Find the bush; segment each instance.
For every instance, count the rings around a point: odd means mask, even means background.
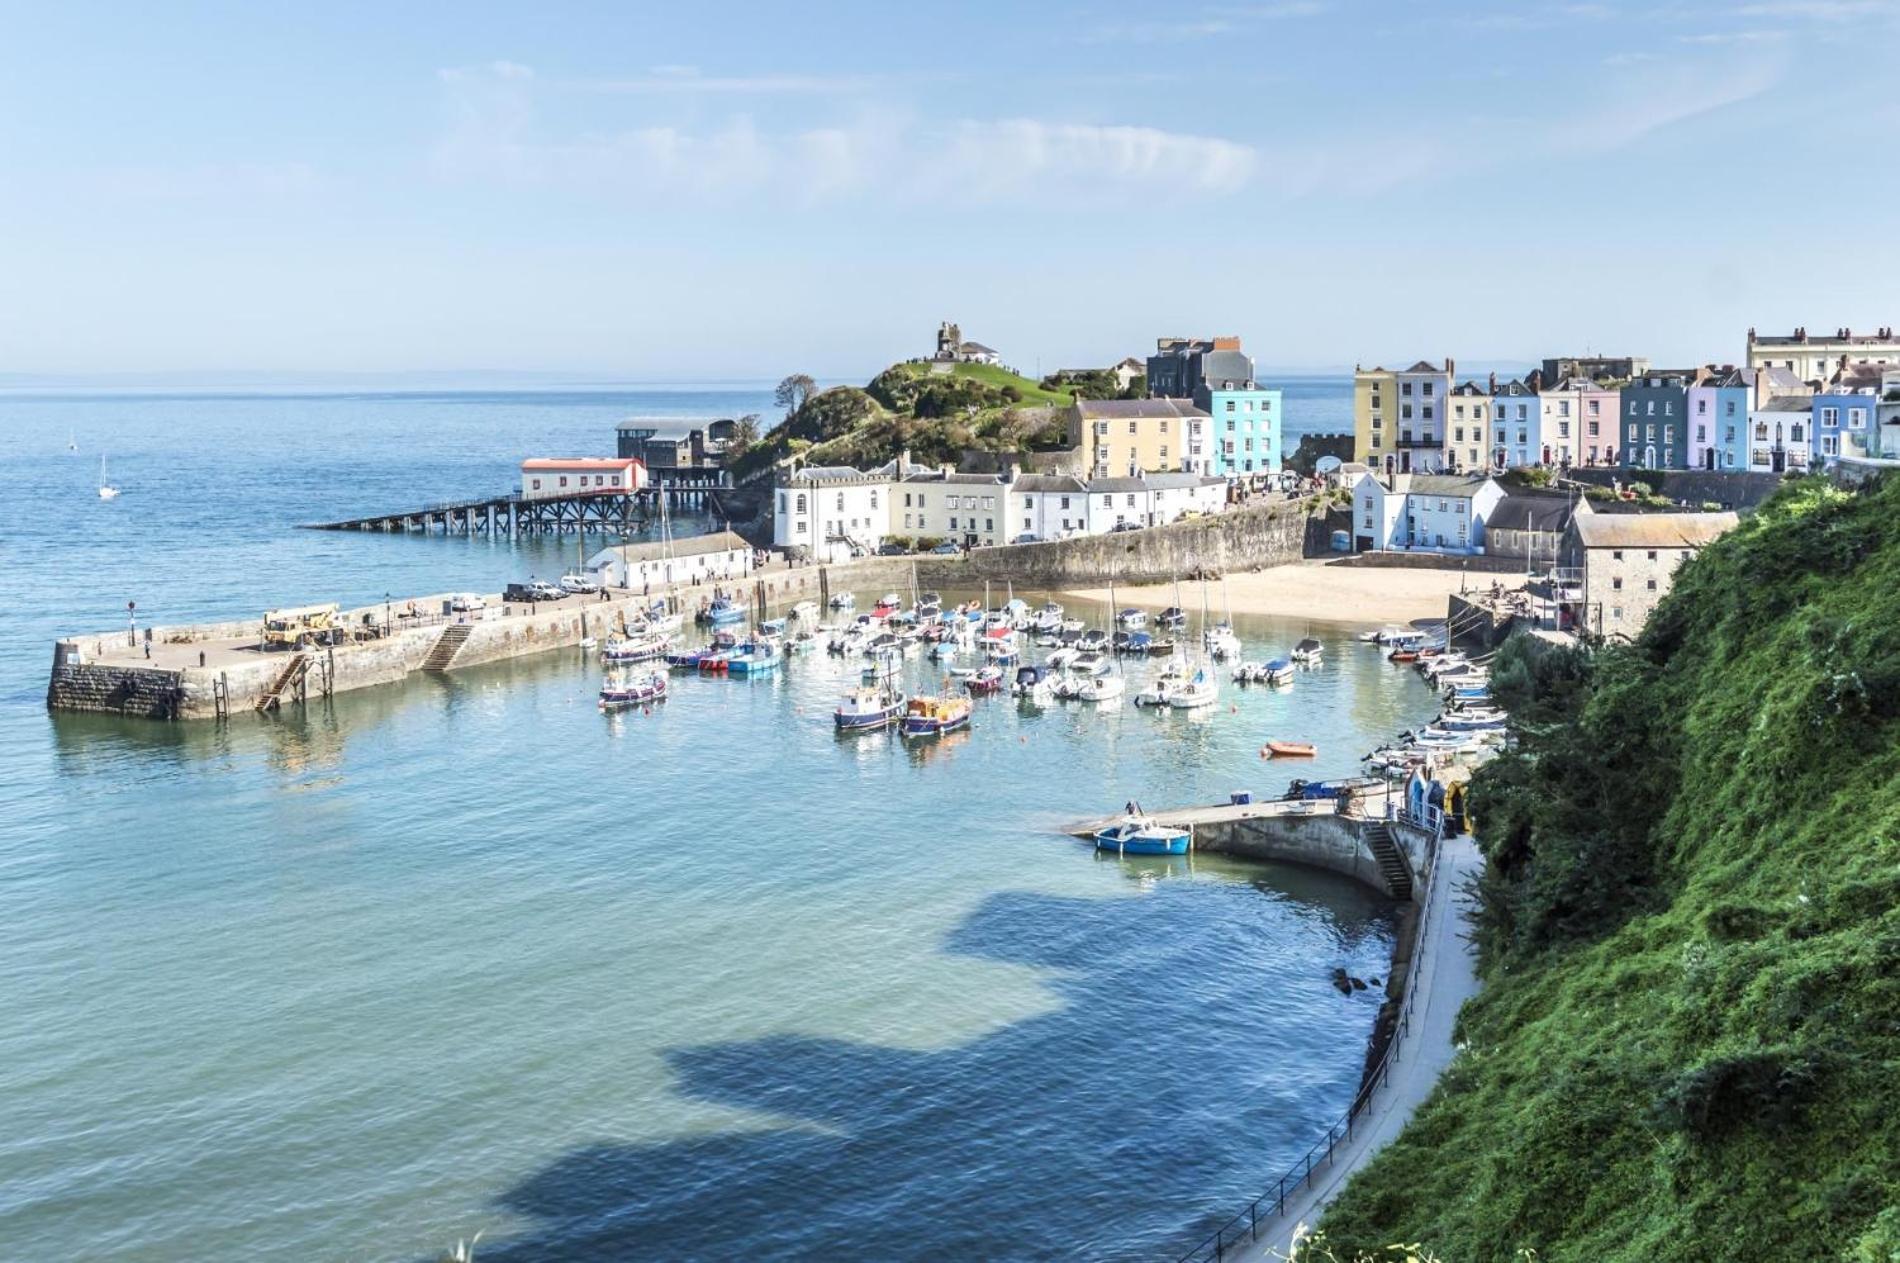
[[[944,537],[935,535],[918,535],[914,543],[914,551],[921,552],[928,552],[945,542]]]

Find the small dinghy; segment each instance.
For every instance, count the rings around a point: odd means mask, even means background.
[[[1309,742],[1274,740],[1266,743],[1261,750],[1261,757],[1270,758],[1297,757],[1315,757],[1317,753],[1315,745]]]

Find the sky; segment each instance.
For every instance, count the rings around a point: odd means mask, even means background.
[[[1741,358],[1746,331],[1900,324],[1899,0],[1733,0],[1537,4],[1450,0],[1180,0],[1176,3],[758,3],[50,4],[0,3],[0,379],[279,373],[526,372],[633,381],[862,379],[890,361],[928,352],[945,318],[1025,372],[1110,363],[1169,334],[1239,334],[1263,368],[1326,369],[1428,357],[1503,364],[1591,350],[1686,364]]]

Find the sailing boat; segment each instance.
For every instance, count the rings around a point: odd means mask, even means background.
[[[1085,702],[1103,702],[1120,698],[1126,691],[1126,680],[1119,672],[1118,661],[1110,670],[1098,675],[1086,675],[1074,681],[1066,695]],[[1114,583],[1111,575],[1109,608],[1112,612],[1115,607]]]
[[[102,452],[99,478],[98,497],[103,500],[111,500],[120,494],[119,489],[111,485],[107,480],[106,465],[106,458]]]
[[[671,539],[667,494],[663,488],[657,492],[660,510],[662,553],[662,564],[666,579],[660,599],[653,604],[646,613],[647,624],[652,631],[666,635],[676,634],[683,626],[683,614],[672,612]]]
[[[78,450],[76,440],[76,431],[69,431],[69,438],[68,451],[75,452]]]
[[[1230,606],[1224,619],[1211,627],[1207,627],[1206,592],[1206,580],[1203,578],[1203,646],[1216,662],[1238,656],[1241,648],[1240,643],[1232,628]],[[1223,574],[1223,602],[1226,607],[1226,580]]]

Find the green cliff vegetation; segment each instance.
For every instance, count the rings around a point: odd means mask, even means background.
[[[787,409],[784,420],[747,448],[734,467],[741,479],[791,455],[801,455],[807,464],[877,466],[907,449],[922,464],[955,463],[965,450],[1022,453],[1060,448],[1066,440],[1063,412],[1074,399],[1067,389],[1049,389],[997,366],[958,363],[947,372],[934,372],[924,363],[902,363],[884,370],[864,388],[840,386],[820,391],[806,377],[790,377],[780,386],[779,403]]]
[[[1582,653],[1519,637],[1499,655],[1493,686],[1517,717],[1519,746],[1478,773],[1471,802],[1488,862],[1478,932],[1485,988],[1461,1020],[1461,1057],[1401,1138],[1353,1180],[1324,1223],[1343,1254],[1414,1240],[1445,1260],[1504,1260],[1527,1248],[1545,1263],[1569,1260],[1900,1259],[1900,529],[1900,478],[1853,496],[1812,480],[1790,487],[1681,571],[1672,593],[1634,644]]]

